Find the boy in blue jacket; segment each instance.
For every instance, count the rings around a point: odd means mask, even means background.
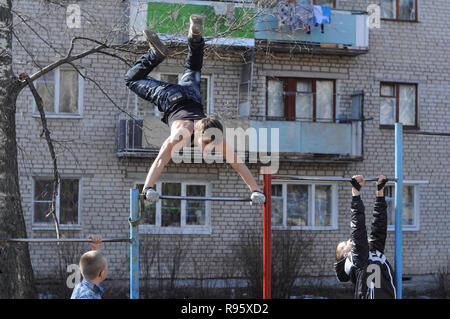
[[[106,279],[108,272],[108,265],[106,257],[100,252],[101,242],[101,236],[93,235],[88,236],[93,241],[90,244],[92,250],[89,251],[82,255],[80,262],[80,269],[84,279],[78,284],[75,287],[72,293],[71,299],[101,299],[104,291],[100,284],[102,282]]]

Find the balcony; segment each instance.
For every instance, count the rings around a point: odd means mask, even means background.
[[[367,53],[369,48],[369,28],[367,23],[368,15],[366,12],[360,11],[337,9],[332,9],[331,24],[324,24],[323,31],[321,27],[313,27],[309,34],[301,30],[289,30],[287,26],[280,26],[280,18],[276,8],[265,9],[261,14],[255,16],[255,41],[257,46],[268,46],[272,51],[279,52],[302,52],[335,55],[343,55],[354,56]]]
[[[281,161],[293,162],[297,161],[348,162],[362,160],[362,122],[353,120],[338,123],[290,121],[278,121],[230,119],[222,121],[225,129],[224,135],[229,144],[233,145],[239,156],[247,161],[251,158],[260,160],[260,155],[269,153],[278,155]],[[156,156],[163,142],[169,135],[169,128],[157,117],[149,115],[141,119],[120,119],[118,127],[118,157],[134,158],[145,157],[151,158]],[[201,156],[200,153],[191,149],[193,156]]]
[[[190,14],[201,14],[206,17],[203,32],[207,44],[243,47],[254,46],[254,6],[243,1],[201,1],[155,0],[130,0],[129,11],[129,39],[137,37],[138,40],[143,40],[142,31],[148,27],[159,34],[164,40],[169,41],[176,45],[177,42],[185,42],[187,37],[189,20]],[[232,23],[234,27],[230,29]]]
[[[280,18],[277,7],[273,8],[258,7],[254,5],[254,1],[194,1],[156,0],[130,0],[129,39],[136,37],[142,41],[142,30],[148,27],[160,34],[166,40],[171,40],[173,44],[185,41],[187,34],[187,26],[190,14],[204,14],[206,18],[203,32],[208,44],[221,45],[237,47],[258,47],[278,52],[300,52],[337,55],[345,55],[354,56],[367,53],[369,46],[368,34],[369,30],[367,22],[368,16],[367,12],[363,11],[332,9],[331,23],[312,28],[309,34],[301,30],[290,31],[287,27],[279,27]]]

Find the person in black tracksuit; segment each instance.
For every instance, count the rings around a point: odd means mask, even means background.
[[[351,239],[338,243],[336,250],[336,262],[334,265],[336,274],[339,281],[344,282],[351,281],[354,286],[354,299],[396,299],[396,288],[394,278],[394,272],[384,254],[385,243],[387,234],[387,206],[384,195],[384,186],[387,181],[386,176],[380,175],[377,182],[377,191],[370,236],[368,239],[365,221],[365,207],[361,199],[359,191],[364,182],[362,175],[357,175],[352,177],[352,194],[353,194],[351,206]]]
[[[204,16],[197,14],[191,14],[190,19],[189,30],[187,39],[188,49],[184,72],[178,83],[170,83],[157,80],[148,75],[170,55],[170,50],[154,31],[147,29],[143,31],[143,35],[147,41],[149,46],[148,52],[141,56],[127,72],[125,76],[125,82],[127,87],[138,96],[155,104],[163,115],[161,121],[170,127],[170,135],[163,143],[147,175],[142,193],[147,201],[154,203],[159,200],[159,194],[156,189],[156,182],[171,159],[173,154],[185,146],[192,147],[198,146],[206,156],[211,151],[222,153],[225,159],[242,178],[251,191],[251,204],[262,205],[265,201],[265,197],[252,174],[245,164],[237,159],[233,146],[226,142],[222,125],[219,120],[205,117],[203,109],[200,86],[205,42],[202,33]]]

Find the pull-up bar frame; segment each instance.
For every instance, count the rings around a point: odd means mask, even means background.
[[[395,275],[397,287],[397,299],[402,299],[402,227],[403,197],[403,133],[412,134],[450,136],[450,133],[417,131],[403,131],[402,123],[395,123],[395,178],[390,180],[395,182]],[[316,181],[345,182],[350,182],[351,178],[337,177],[320,177],[302,176],[274,175],[264,172],[263,177],[263,191],[266,197],[266,200],[263,206],[263,299],[271,299],[271,180],[293,180]],[[143,196],[139,194],[139,189],[130,189],[130,215],[129,219],[130,229],[130,238],[108,238],[102,239],[102,242],[128,242],[130,245],[130,299],[139,299],[139,226],[145,206]],[[161,195],[160,199],[174,200],[217,201],[252,202],[249,197],[179,196]],[[0,239],[0,243],[29,242],[93,242],[89,239],[71,238],[16,238],[14,239]],[[365,181],[377,181],[377,178],[365,178]]]
[[[211,196],[207,197],[201,196],[180,196],[164,195],[160,195],[159,197],[160,199],[177,200],[183,200],[204,201],[228,201],[247,202],[251,202],[251,199],[247,197],[217,197]]]
[[[336,182],[350,182],[352,178],[336,177],[324,177],[300,176],[278,175],[274,175],[273,174],[272,179],[277,180],[296,180],[313,181],[317,181]],[[376,181],[379,179],[377,178],[365,178],[363,179],[367,182]],[[389,181],[396,181],[396,179],[389,179]]]
[[[26,242],[33,243],[54,242],[92,242],[92,240],[90,239],[74,238],[14,238],[10,239],[0,239],[0,243]],[[106,238],[101,240],[103,241],[101,242],[131,242],[131,239],[127,238]]]
[[[272,180],[308,181],[314,181],[319,182],[323,181],[330,182],[350,182],[352,178],[336,177],[328,177],[306,176],[276,175],[272,175],[269,173],[264,172],[263,177],[263,188],[266,198],[263,208],[263,299],[271,299],[271,184]],[[365,178],[364,181],[377,181],[379,178]],[[398,178],[392,179],[397,183]],[[270,169],[266,170],[270,172]]]

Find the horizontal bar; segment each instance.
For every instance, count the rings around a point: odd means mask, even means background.
[[[93,241],[91,239],[75,238],[22,238],[11,238],[7,239],[0,239],[0,243],[17,242],[88,242],[88,243]],[[130,242],[132,241],[128,238],[106,238],[101,240],[101,242]]]
[[[248,197],[212,197],[192,196],[178,196],[164,195],[160,195],[159,197],[160,199],[179,200],[187,200],[208,201],[230,201],[245,202],[249,202],[252,200]]]
[[[350,182],[352,178],[336,177],[318,177],[312,176],[314,177],[308,176],[298,176],[278,175],[274,175],[273,174],[272,179],[283,180],[295,180],[316,181],[320,181],[341,182]],[[365,181],[376,181],[379,179],[377,178],[364,178]],[[389,181],[396,181],[396,179],[392,179],[388,178]]]
[[[444,136],[450,136],[450,132],[437,132],[427,131],[409,130],[404,130],[403,133],[408,134],[426,135]]]

